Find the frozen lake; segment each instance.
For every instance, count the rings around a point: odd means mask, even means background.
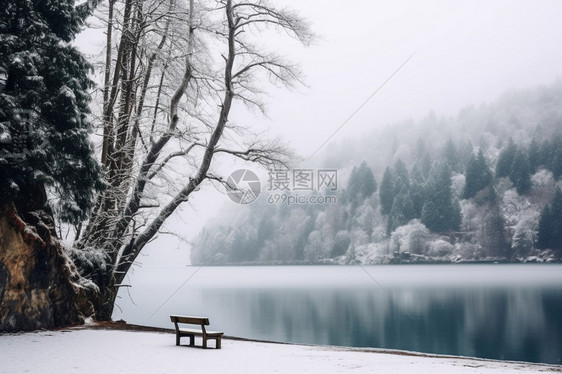
[[[133,287],[121,289],[113,320],[123,319],[130,323],[172,328],[169,314],[208,315],[213,330],[223,330],[226,335],[275,341],[398,349],[434,353],[561,364],[562,351],[562,265],[534,265],[461,265],[341,266],[189,267],[151,267],[136,269],[130,280]]]

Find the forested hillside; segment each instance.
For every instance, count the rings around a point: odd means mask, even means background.
[[[451,262],[474,261],[559,261],[562,256],[562,135],[562,82],[558,81],[550,86],[506,93],[493,103],[464,108],[456,117],[444,118],[431,113],[421,121],[408,121],[376,129],[359,139],[331,145],[321,166],[338,170],[338,190],[329,192],[337,197],[336,204],[285,204],[268,202],[266,193],[250,206],[230,206],[202,231],[192,247],[192,264],[366,263]]]

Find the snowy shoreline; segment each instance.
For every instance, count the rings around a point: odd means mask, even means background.
[[[554,365],[437,355],[412,352],[364,348],[302,345],[271,342],[262,342],[232,337],[224,338],[222,350],[206,350],[182,346],[177,348],[172,330],[113,323],[109,324],[95,324],[59,330],[0,335],[0,373],[22,373],[26,372],[47,374],[64,372],[115,373],[185,373],[187,368],[194,373],[270,373],[370,373],[374,372],[391,373],[529,373],[562,372],[562,366]]]

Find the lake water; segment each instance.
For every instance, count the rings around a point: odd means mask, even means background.
[[[177,314],[209,316],[212,330],[220,330],[231,336],[286,342],[384,348],[509,360],[517,360],[561,364],[562,348],[562,265],[415,265],[393,266],[288,266],[240,267],[170,267],[137,269],[130,279],[132,287],[121,289],[114,319],[123,319],[130,323],[173,328],[168,315]]]

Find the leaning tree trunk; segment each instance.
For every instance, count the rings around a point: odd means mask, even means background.
[[[234,145],[223,139],[223,133],[228,127],[229,115],[234,99],[262,108],[251,83],[261,79],[261,72],[277,82],[291,86],[291,81],[299,81],[297,74],[290,65],[274,55],[262,54],[243,39],[245,29],[254,30],[261,25],[271,25],[284,29],[305,44],[312,37],[306,23],[291,12],[278,11],[259,1],[247,2],[220,1],[219,9],[224,9],[225,19],[214,33],[228,48],[219,55],[225,68],[220,74],[198,65],[207,63],[207,54],[195,59],[197,53],[204,53],[206,43],[196,43],[194,33],[199,27],[205,40],[215,26],[208,27],[195,18],[194,0],[189,0],[189,10],[175,7],[176,0],[169,0],[168,10],[158,16],[152,11],[143,13],[142,1],[126,0],[121,25],[121,37],[114,63],[109,53],[107,59],[104,92],[104,138],[102,162],[106,168],[107,190],[101,194],[87,226],[75,246],[80,252],[103,253],[104,259],[97,268],[87,261],[80,271],[99,287],[99,293],[91,298],[98,320],[110,320],[118,290],[125,276],[146,244],[157,235],[162,226],[205,180],[210,179],[223,183],[226,179],[217,174],[211,167],[214,157],[219,154],[268,167],[274,164],[285,164],[291,154],[275,142],[252,141],[249,145]],[[171,24],[180,25],[178,21],[186,13],[188,17],[185,30],[179,35]],[[174,177],[171,186],[159,189],[171,179],[167,168],[175,173],[179,165],[180,177]],[[158,29],[159,44],[151,43],[155,38],[146,36]],[[152,125],[149,132],[146,120],[153,110]],[[217,114],[212,113],[213,105],[206,104],[218,102]],[[161,193],[174,194],[166,199],[157,198]],[[157,26],[162,17],[167,17],[161,30]],[[168,101],[165,116],[161,101]],[[152,18],[156,28],[146,28]],[[153,68],[161,69],[159,80]],[[147,94],[156,91],[156,98]],[[175,75],[182,70],[184,76]],[[136,20],[129,19],[136,13]]]
[[[90,301],[95,309],[95,319],[98,321],[111,321],[117,295],[118,288],[112,285],[108,285],[106,288],[100,289],[99,293],[94,294],[90,297]]]
[[[0,206],[0,331],[25,331],[46,328],[53,328],[83,323],[85,318],[92,316],[94,312],[85,287],[79,283],[81,279],[73,264],[63,252],[55,233],[52,217],[45,210],[39,209],[26,211],[24,206],[11,203]]]

